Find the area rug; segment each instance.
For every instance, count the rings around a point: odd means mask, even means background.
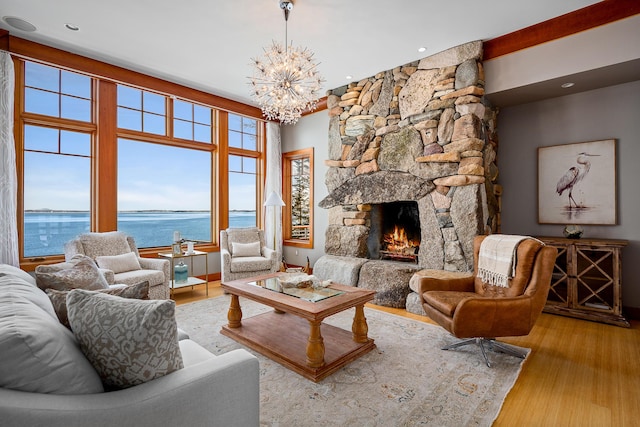
[[[477,346],[468,346],[452,351],[444,351],[439,348],[457,340],[440,327],[365,307],[369,336],[375,340],[376,348],[318,383],[310,381],[252,350],[260,361],[260,417],[262,426],[282,427],[331,426],[490,426],[497,416],[506,396],[518,377],[523,360],[500,353],[489,353],[494,368],[487,368]],[[221,354],[243,346],[218,332],[227,321],[226,316],[230,298],[227,294],[220,297],[178,306],[176,316],[178,324],[194,340],[215,354]],[[326,323],[350,330],[354,313],[352,309],[325,319]],[[242,298],[240,301],[244,318],[272,309]]]

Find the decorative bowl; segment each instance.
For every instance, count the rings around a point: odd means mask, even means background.
[[[564,229],[563,233],[566,238],[573,239],[577,239],[581,238],[584,231],[581,226],[575,225],[567,225]]]

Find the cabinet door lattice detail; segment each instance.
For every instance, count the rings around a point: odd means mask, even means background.
[[[597,239],[582,239],[578,240],[548,237],[539,237],[542,241],[557,248],[558,254],[554,268],[549,294],[544,311],[546,312],[602,322],[622,326],[629,327],[629,322],[622,316],[621,285],[621,250],[628,242],[621,240]]]
[[[560,305],[565,307],[569,307],[569,298],[568,287],[569,275],[567,271],[567,267],[570,263],[568,261],[569,252],[566,247],[557,247],[558,251],[557,261],[554,267],[550,289],[547,304]]]

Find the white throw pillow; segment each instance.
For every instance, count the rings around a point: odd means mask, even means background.
[[[183,367],[183,362],[179,346],[177,327],[175,319],[175,302],[171,300],[147,300],[127,299],[103,293],[81,290],[77,289],[70,292],[67,296],[67,306],[69,323],[83,352],[100,376],[106,387],[125,388],[140,384],[168,374]]]
[[[250,243],[246,243],[232,242],[232,249],[233,257],[261,257],[260,241]]]
[[[96,257],[96,262],[100,268],[111,270],[116,274],[129,271],[140,270],[141,268],[137,255],[133,251],[119,255],[111,256],[100,256]]]

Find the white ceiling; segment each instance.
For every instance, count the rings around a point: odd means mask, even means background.
[[[285,22],[277,0],[23,0],[0,0],[0,17],[13,16],[28,21],[38,29],[34,33],[16,30],[0,19],[0,27],[9,30],[12,35],[62,49],[235,100],[251,104],[247,77],[251,74],[250,58],[261,55],[263,47],[270,45],[272,40],[284,42]],[[346,75],[352,75],[354,81],[470,41],[491,39],[595,3],[595,0],[465,0],[447,1],[421,0],[294,0],[295,6],[289,18],[289,39],[297,46],[306,46],[314,52],[327,90],[347,84]],[[72,23],[81,29],[74,32],[65,28],[65,23]],[[428,48],[423,54],[416,51],[421,46]]]

